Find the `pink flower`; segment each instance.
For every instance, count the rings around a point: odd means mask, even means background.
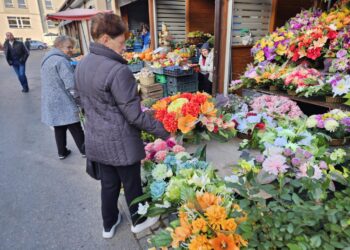
[[[185,152],[185,148],[183,146],[179,145],[175,145],[172,149],[173,152],[177,154],[177,153],[184,152]]]
[[[155,155],[154,157],[157,162],[160,163],[158,162],[163,162],[166,157],[168,153],[167,151],[158,151]]]
[[[160,139],[157,139],[154,143],[154,147],[153,147],[156,152],[164,150],[167,150],[168,149],[167,144],[166,142]]]
[[[154,148],[154,143],[148,143],[145,147],[145,151],[146,151],[150,152],[154,150],[153,146]]]
[[[167,146],[170,148],[173,148],[177,143],[175,139],[176,138],[170,137],[172,138],[167,139],[166,144],[167,142]]]
[[[284,156],[280,155],[272,155],[265,160],[262,165],[263,166],[263,170],[273,175],[277,175],[280,173],[285,173],[289,167],[289,166],[284,163],[286,163],[286,159]]]
[[[328,169],[328,166],[326,162],[322,161],[319,163],[319,168],[322,169]]]
[[[297,174],[296,173],[296,178],[300,179],[298,178],[308,177],[307,173],[307,169],[308,167],[307,163],[303,163],[299,168],[299,170]]]

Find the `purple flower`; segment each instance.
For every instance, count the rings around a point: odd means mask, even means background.
[[[255,157],[256,162],[261,163],[263,163],[265,159],[264,155],[260,154]]]
[[[313,156],[310,152],[306,151],[304,153],[304,157],[307,159],[311,158]]]
[[[293,153],[291,149],[287,148],[284,150],[284,155],[287,156],[287,157],[292,155]]]
[[[322,161],[320,161],[319,166],[320,169],[328,169],[328,166],[326,162]]]
[[[292,165],[295,167],[299,166],[301,164],[301,160],[298,158],[293,158],[291,161]]]
[[[336,55],[337,57],[338,58],[342,58],[346,56],[347,55],[347,51],[343,49],[342,49],[338,51]]]
[[[273,48],[265,47],[263,50],[266,58],[268,61],[272,61],[275,57],[276,55],[274,54],[274,50]]]
[[[345,117],[347,118],[343,118],[341,121],[341,125],[342,124],[346,126],[350,127],[350,117]]]

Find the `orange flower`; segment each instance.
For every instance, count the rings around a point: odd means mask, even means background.
[[[213,205],[218,205],[221,201],[221,197],[216,196],[213,194],[207,192],[203,194],[197,194],[197,200],[200,206],[203,210],[205,210],[209,207]]]
[[[187,116],[181,117],[178,120],[178,127],[181,131],[181,132],[185,134],[189,132],[195,127],[195,123],[197,120],[197,118],[190,115],[185,115]]]
[[[220,230],[221,223],[225,220],[227,216],[225,208],[217,205],[213,205],[208,208],[205,213],[208,218],[210,225],[214,230]]]
[[[174,231],[171,236],[172,236],[173,241],[172,242],[172,247],[176,248],[179,247],[180,242],[186,241],[187,238],[191,235],[191,231],[190,228],[186,227],[176,227]]]
[[[197,233],[201,232],[206,233],[208,229],[207,224],[207,222],[202,218],[201,218],[194,220],[192,223],[192,229],[193,233]]]
[[[160,110],[166,110],[167,108],[167,101],[164,99],[161,100],[155,103],[152,107],[153,109],[157,111]]]
[[[218,234],[218,236],[210,241],[214,250],[238,250],[240,249],[237,245],[232,235],[227,236],[224,234]]]
[[[226,220],[221,223],[222,229],[228,231],[230,231],[234,232],[236,230],[237,226],[237,225],[234,219],[232,218],[227,220]]]
[[[216,116],[217,110],[216,111],[214,103],[206,101],[207,102],[204,102],[201,106],[201,113],[207,116],[214,116],[212,117]]]
[[[202,235],[201,235],[199,236],[198,236],[191,241],[188,247],[189,247],[189,250],[212,250],[212,247],[209,241],[206,236]]]
[[[235,241],[236,245],[241,246],[243,246],[247,247],[248,245],[248,241],[244,240],[241,236],[242,235],[234,234],[233,237]]]
[[[183,227],[188,227],[190,226],[188,221],[188,217],[186,213],[182,211],[179,212],[180,225]]]

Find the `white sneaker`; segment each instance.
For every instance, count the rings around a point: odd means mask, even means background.
[[[115,234],[116,229],[119,224],[120,224],[122,217],[120,212],[119,212],[117,221],[115,225],[113,225],[113,226],[109,232],[106,232],[103,228],[103,235],[102,233],[103,238],[108,239],[112,238]]]
[[[157,217],[150,217],[146,219],[143,223],[138,224],[135,226],[131,226],[131,231],[136,234],[137,233],[139,233],[148,228],[152,226],[158,222],[160,216],[155,216]]]

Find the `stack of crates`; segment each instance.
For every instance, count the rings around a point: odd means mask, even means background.
[[[180,92],[180,93],[185,92],[197,92],[198,90],[198,73],[194,72],[192,68],[191,68],[187,70],[175,69],[176,70],[166,68],[164,71],[164,74],[167,75],[167,94],[170,95],[174,95]]]

